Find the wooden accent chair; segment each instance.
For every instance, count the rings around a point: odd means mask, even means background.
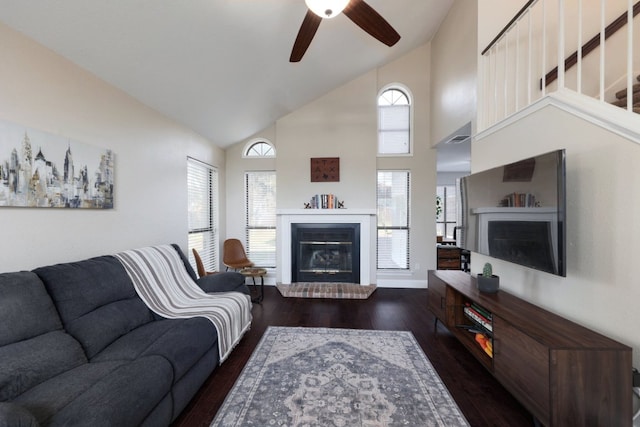
[[[197,269],[198,277],[201,277],[213,274],[217,273],[214,271],[212,272],[206,271],[204,265],[200,256],[195,248],[193,248],[192,251],[196,264]]]
[[[240,270],[244,268],[251,267],[254,265],[247,257],[242,243],[237,239],[228,239],[224,241],[223,248],[223,263],[226,267],[226,269]]]

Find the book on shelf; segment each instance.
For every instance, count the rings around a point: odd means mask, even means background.
[[[317,194],[311,198],[310,205],[310,209],[337,209],[339,206],[339,202],[337,198],[334,194]]]
[[[482,315],[473,308],[470,303],[463,308],[465,315],[488,331],[493,333],[492,322]]]
[[[492,319],[492,314],[487,310],[483,307],[472,301],[471,306],[472,308],[484,317],[489,321],[493,320]]]
[[[506,195],[501,201],[500,205],[504,207],[537,207],[537,204],[535,195],[531,193],[519,193],[515,192]]]

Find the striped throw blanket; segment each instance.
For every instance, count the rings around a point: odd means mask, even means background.
[[[125,251],[114,255],[122,263],[131,279],[139,296],[152,311],[166,318],[187,318],[199,316],[209,319],[217,329],[220,363],[224,361],[249,327],[251,322],[251,302],[249,296],[238,292],[229,292],[213,294],[207,294],[199,288],[189,275],[177,251],[169,245],[163,245]]]

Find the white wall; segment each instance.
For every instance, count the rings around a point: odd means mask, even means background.
[[[436,144],[469,122],[475,122],[477,98],[477,42],[476,38],[478,17],[477,1],[456,0],[451,8],[432,41],[431,118],[431,127],[430,132],[432,145]]]
[[[0,272],[28,269],[57,262],[66,262],[152,244],[177,243],[186,248],[187,238],[186,159],[191,156],[220,167],[221,201],[225,200],[224,187],[224,154],[207,140],[143,105],[58,55],[0,23],[0,119],[58,135],[99,147],[113,149],[115,156],[115,208],[111,210],[84,210],[17,208],[0,208]]]
[[[429,132],[430,116],[429,103],[430,47],[428,43],[391,63],[366,73],[277,121],[273,126],[227,149],[228,235],[244,236],[244,217],[236,214],[244,208],[242,180],[245,170],[277,170],[277,209],[300,209],[315,194],[332,193],[345,202],[347,209],[376,209],[376,169],[410,169],[413,177],[411,251],[411,271],[385,277],[389,286],[426,286],[426,273],[429,268],[435,268],[435,245],[427,242],[435,242],[435,220],[432,207],[435,199],[435,166],[436,152],[430,148]],[[414,155],[401,157],[377,157],[377,96],[380,90],[390,83],[401,83],[412,92],[414,103]],[[340,181],[325,183],[310,182],[310,161],[311,157],[340,157]],[[273,160],[241,159],[242,148],[253,137],[264,137],[273,142],[277,150],[277,159]]]
[[[478,273],[486,260],[492,262],[495,273],[501,277],[501,287],[534,303],[634,347],[633,364],[640,367],[640,336],[637,332],[640,319],[637,303],[640,299],[634,249],[640,245],[640,226],[637,220],[640,214],[640,197],[637,191],[640,181],[637,166],[640,162],[640,145],[551,106],[549,106],[475,142],[472,151],[472,167],[474,172],[560,148],[566,148],[567,183],[566,244],[567,262],[567,276],[562,278],[473,253],[472,272]]]
[[[636,306],[640,299],[634,250],[640,243],[640,227],[637,220],[640,210],[640,198],[637,191],[640,179],[637,169],[640,159],[639,145],[552,106],[548,106],[472,143],[472,172],[478,171],[560,148],[566,148],[567,182],[567,274],[564,278],[536,271],[474,253],[472,257],[472,272],[478,273],[486,261],[492,262],[495,273],[501,276],[501,287],[530,301],[633,347],[633,364],[640,367],[640,335],[636,332],[640,321],[640,312]],[[478,54],[526,1],[506,2],[497,0],[479,0]]]

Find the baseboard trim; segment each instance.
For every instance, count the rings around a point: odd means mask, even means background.
[[[382,279],[378,278],[377,283],[377,288],[403,288],[424,289],[428,288],[427,280],[413,280],[391,279]]]

